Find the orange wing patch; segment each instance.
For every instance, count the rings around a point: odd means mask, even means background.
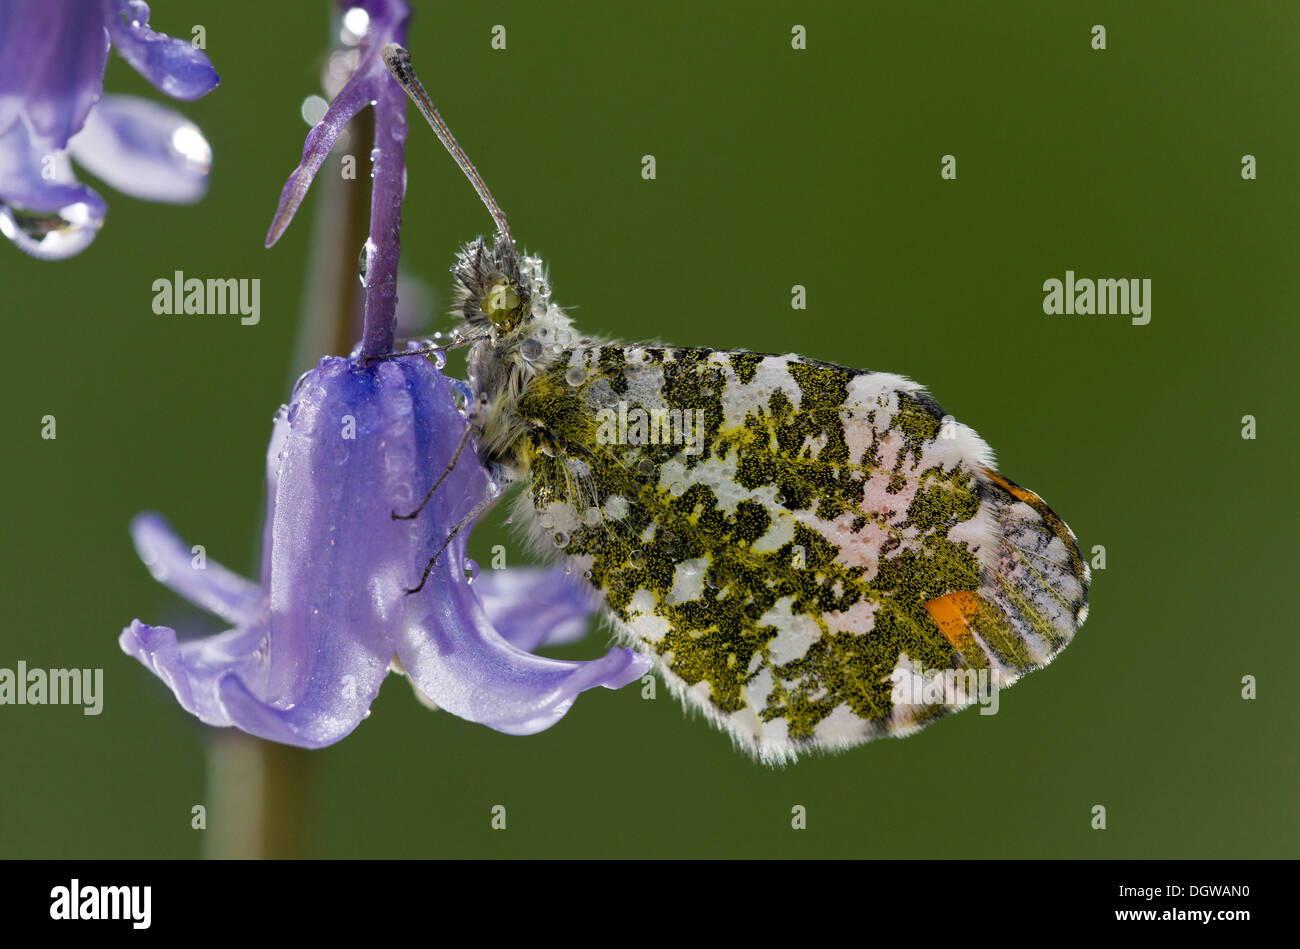
[[[926,602],[924,606],[934,620],[943,636],[962,656],[970,667],[986,666],[985,654],[976,641],[974,633],[977,623],[992,612],[990,605],[977,593],[970,591],[956,591]]]

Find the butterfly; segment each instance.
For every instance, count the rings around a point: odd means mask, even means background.
[[[468,348],[469,431],[480,459],[500,484],[525,481],[513,517],[540,551],[563,562],[600,594],[617,639],[652,656],[658,673],[687,708],[697,709],[761,762],[784,763],[807,751],[844,749],[883,735],[905,735],[1048,663],[1067,645],[1086,618],[1090,570],[1069,527],[1042,499],[998,472],[992,451],[976,432],[947,414],[922,386],[899,375],[846,368],[798,355],[619,343],[583,334],[555,303],[543,261],[518,253],[504,214],[437,111],[401,46],[389,45],[384,60],[474,186],[497,225],[493,239],[476,238],[460,251],[453,268],[461,339]],[[496,498],[488,498],[452,534],[478,517]]]

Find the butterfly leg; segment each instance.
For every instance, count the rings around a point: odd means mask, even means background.
[[[419,583],[416,587],[404,591],[408,595],[418,593],[425,585],[433,569],[441,555],[454,538],[467,526],[488,511],[499,499],[500,495],[486,497],[481,501],[455,525],[438,550],[428,562],[425,567]]]
[[[457,464],[472,432],[472,427],[467,426],[461,436],[450,460],[446,467],[414,511],[404,515],[399,515],[395,510],[390,513],[393,520],[407,520],[416,518],[432,498],[439,487]]]

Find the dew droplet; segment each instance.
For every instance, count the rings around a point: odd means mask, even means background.
[[[599,508],[593,506],[584,511],[583,522],[587,527],[596,527],[602,522],[603,518],[602,514]]]
[[[637,466],[641,474],[648,476],[654,474],[655,470],[655,464],[650,458],[641,458]]]
[[[522,341],[520,348],[521,353],[524,358],[531,361],[541,357],[543,350],[542,344],[536,338],[530,337]]]
[[[436,348],[429,355],[436,369],[441,370],[447,365],[447,357],[445,351],[440,348]]]
[[[680,497],[684,492],[686,488],[685,483],[679,480],[671,482],[668,486],[669,493],[674,497]]]
[[[569,535],[563,531],[556,531],[553,536],[553,541],[555,546],[563,548],[569,543]]]
[[[467,583],[472,584],[477,577],[479,572],[479,568],[477,562],[472,559],[466,559],[464,567],[464,573]]]
[[[96,212],[85,202],[75,202],[53,213],[30,212],[16,207],[0,204],[0,233],[24,251],[38,258],[49,260],[65,259],[81,252],[94,240],[103,224],[103,214]]]
[[[291,397],[296,396],[303,383],[308,376],[312,374],[313,370],[307,370],[299,376],[294,385],[291,392]]]
[[[367,287],[367,273],[369,268],[369,264],[374,252],[375,246],[368,238],[364,243],[359,253],[357,263],[359,279],[363,287]]]
[[[645,554],[639,549],[633,549],[629,555],[629,563],[634,569],[639,569],[645,565]]]
[[[572,575],[572,567],[566,563],[564,570],[565,575]]]

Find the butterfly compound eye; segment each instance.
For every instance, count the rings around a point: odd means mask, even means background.
[[[528,313],[528,301],[517,286],[504,276],[496,279],[491,283],[480,305],[481,310],[498,329],[508,332],[516,328]]]

